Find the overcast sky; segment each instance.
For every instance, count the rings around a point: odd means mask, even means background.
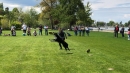
[[[130,0],[84,0],[84,5],[86,5],[88,1],[90,2],[92,10],[93,13],[91,17],[96,21],[101,21],[110,22],[108,21],[112,20],[116,22],[118,22],[122,21],[124,23],[129,21],[130,19]],[[22,8],[24,11],[28,9],[32,6],[34,6],[38,4],[39,2],[36,0],[0,0],[0,4],[2,1],[4,5],[4,9],[5,7],[9,7],[10,11],[11,10],[15,7],[22,7]],[[37,9],[37,11],[40,11],[40,9]]]

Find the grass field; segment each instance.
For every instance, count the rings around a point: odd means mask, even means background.
[[[101,32],[90,32],[90,36],[89,37],[85,36],[72,36],[67,38],[66,43],[67,41],[71,50],[66,52],[63,48],[63,50],[59,50],[59,48],[58,43],[54,42],[51,42],[47,39],[54,38],[52,35],[46,36],[45,35],[41,36],[35,36],[37,37],[31,36],[22,36],[22,31],[17,31],[17,35],[16,37],[8,36],[0,36],[0,73],[130,73],[130,69],[129,71],[130,65],[130,41],[127,40],[127,34],[125,38],[122,38],[120,34],[119,33],[119,38],[117,38],[113,37],[113,33]],[[92,50],[91,51],[90,53],[86,53],[87,48],[88,49]],[[10,33],[10,31],[3,31],[3,33]],[[69,33],[73,34],[73,31]]]

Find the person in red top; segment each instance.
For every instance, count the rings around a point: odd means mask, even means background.
[[[119,27],[117,24],[114,29],[115,37],[119,38],[118,37]]]

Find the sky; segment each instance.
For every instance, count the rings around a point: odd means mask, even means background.
[[[87,2],[91,2],[90,3],[92,10],[92,14],[91,16],[93,20],[97,21],[101,21],[108,22],[112,20],[113,21],[118,22],[118,23],[122,21],[122,23],[128,22],[130,19],[130,0],[85,0],[83,1],[84,5],[87,5]],[[3,3],[4,7],[5,9],[5,7],[9,7],[9,8],[11,11],[14,7],[18,7],[23,9],[23,11],[29,10],[32,6],[36,6],[39,2],[41,0],[36,1],[38,0],[0,0],[0,3]],[[36,8],[36,11],[40,12],[40,8]]]

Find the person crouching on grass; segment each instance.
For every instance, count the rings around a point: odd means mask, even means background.
[[[30,36],[31,36],[31,29],[29,25],[27,28],[27,35]]]
[[[128,29],[128,40],[130,40],[130,29]]]
[[[34,36],[38,36],[37,35],[36,29],[33,33]]]

